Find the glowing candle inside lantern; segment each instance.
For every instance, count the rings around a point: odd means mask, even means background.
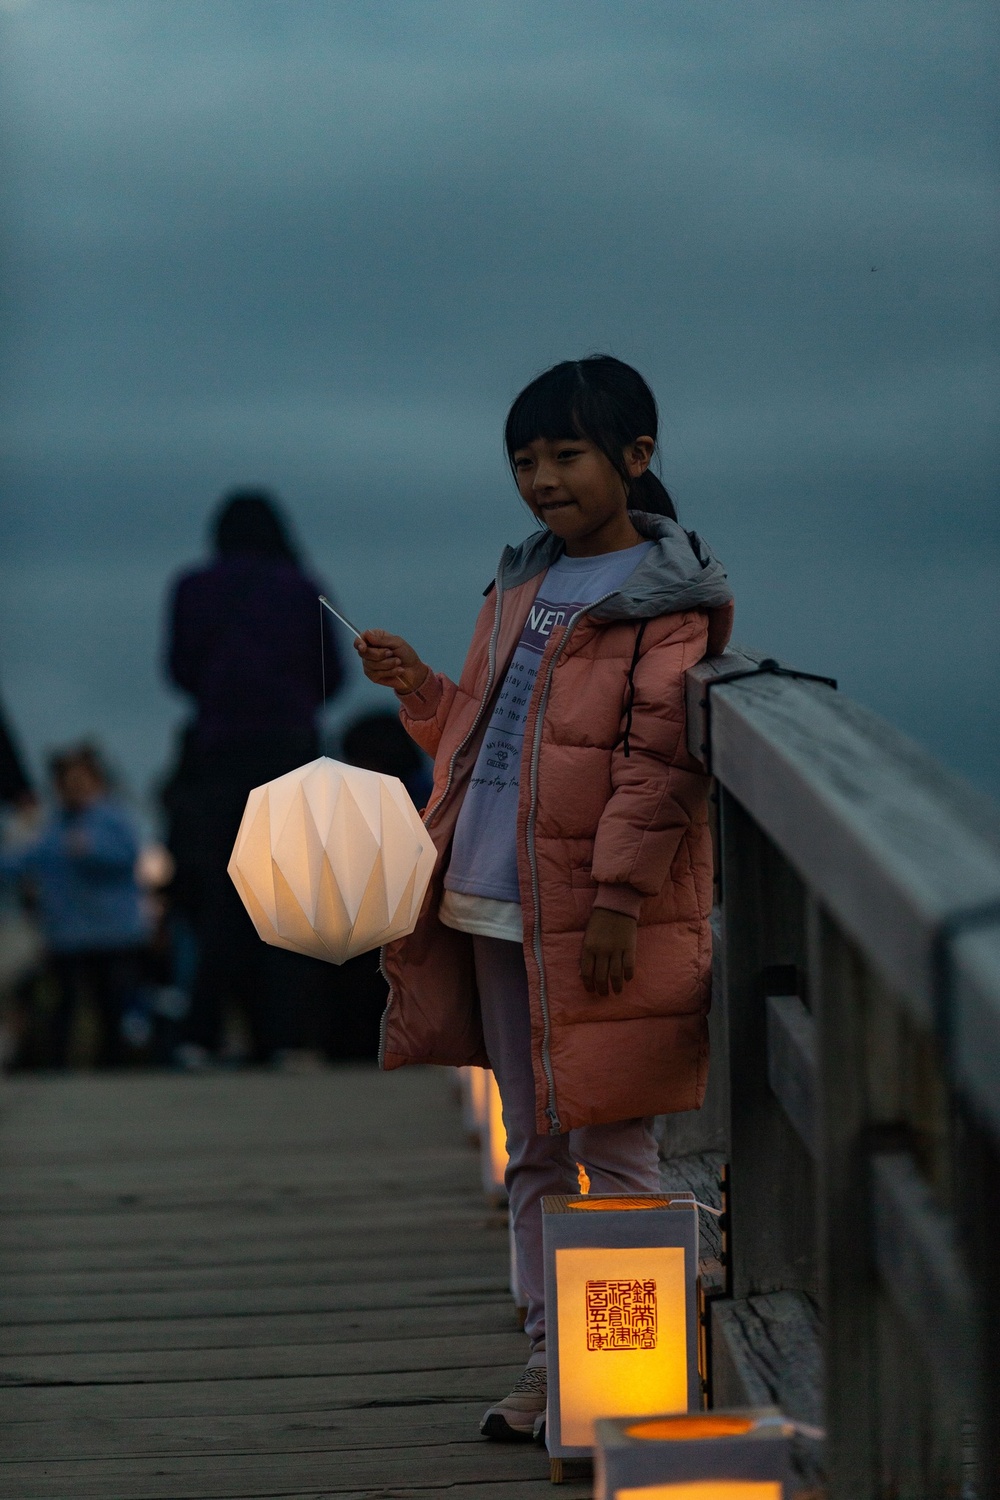
[[[508,1158],[500,1092],[492,1070],[484,1070],[483,1076],[486,1096],[484,1126],[481,1133],[481,1160],[483,1187],[487,1196],[498,1203],[505,1198],[506,1191],[504,1179]]]
[[[550,1197],[542,1201],[549,1364],[549,1396],[546,1440],[551,1457],[586,1456],[594,1444],[594,1423],[598,1418],[686,1411],[701,1400],[697,1361],[696,1283],[697,1269],[697,1211],[691,1195],[617,1196],[592,1194],[573,1198]]]
[[[775,1481],[711,1480],[673,1483],[615,1489],[612,1500],[782,1500],[783,1490],[781,1483]]]
[[[463,1128],[471,1139],[478,1140],[482,1131],[486,1105],[486,1088],[485,1071],[482,1067],[464,1066],[456,1069],[459,1081],[462,1108]]]
[[[595,1428],[595,1500],[785,1500],[789,1478],[789,1441],[794,1427],[775,1408],[662,1416],[647,1420],[622,1418],[599,1419]]]
[[[469,1076],[469,1082],[472,1114],[475,1120],[477,1132],[482,1132],[486,1125],[487,1117],[488,1085],[488,1074],[486,1069],[479,1067],[471,1067],[466,1070]]]
[[[559,1307],[559,1371],[563,1442],[570,1446],[590,1446],[593,1442],[593,1422],[599,1416],[686,1410],[688,1403],[687,1341],[684,1249],[679,1247],[648,1246],[637,1256],[635,1249],[565,1249],[556,1251],[556,1278]]]

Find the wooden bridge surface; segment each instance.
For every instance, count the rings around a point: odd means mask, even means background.
[[[543,1450],[488,1444],[478,1437],[478,1418],[524,1363],[524,1346],[508,1292],[506,1220],[486,1209],[447,1074],[417,1068],[386,1076],[358,1067],[310,1074],[87,1075],[0,1079],[0,1323],[0,1419],[3,1425],[0,1494],[6,1500],[200,1500],[204,1497],[477,1497],[493,1500],[589,1495],[589,1485],[568,1484],[553,1493]]]

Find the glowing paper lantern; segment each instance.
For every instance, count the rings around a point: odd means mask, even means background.
[[[508,1158],[500,1092],[494,1074],[491,1070],[484,1070],[486,1096],[483,1123],[480,1129],[480,1146],[483,1189],[488,1199],[498,1205],[506,1201],[505,1174]]]
[[[522,1288],[519,1271],[512,1217],[509,1221],[509,1285],[519,1322],[523,1328],[526,1319],[527,1311],[527,1297]]]
[[[468,1137],[478,1144],[484,1128],[487,1102],[487,1081],[486,1070],[480,1067],[464,1066],[457,1069],[461,1094],[463,1127]]]
[[[632,1417],[598,1420],[595,1425],[595,1500],[786,1500],[790,1493],[789,1449],[793,1428],[774,1407],[636,1419]]]
[[[590,1456],[593,1444],[596,1418],[686,1411],[700,1404],[697,1326],[698,1219],[692,1193],[643,1196],[548,1196],[542,1199],[548,1379],[546,1441],[556,1477],[565,1458]]]
[[[413,804],[399,779],[322,757],[250,792],[228,870],[260,937],[269,944],[337,964],[413,931],[434,865],[435,851]]]

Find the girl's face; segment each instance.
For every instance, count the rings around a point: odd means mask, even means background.
[[[556,440],[539,438],[514,452],[513,465],[519,493],[533,513],[550,531],[564,540],[568,556],[592,556],[633,546],[641,539],[629,520],[624,481],[604,453],[588,439],[575,437]],[[624,452],[625,461],[630,477],[637,478],[648,467],[654,448],[653,439],[641,436]]]

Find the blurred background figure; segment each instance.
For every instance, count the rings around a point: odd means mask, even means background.
[[[262,1064],[301,1044],[300,995],[308,962],[262,944],[241,904],[226,869],[249,791],[319,755],[318,715],[324,703],[340,691],[344,678],[343,660],[332,619],[317,603],[321,587],[304,569],[274,497],[264,490],[239,490],[224,498],[212,527],[213,557],[207,564],[181,576],[171,590],[167,614],[166,667],[171,681],[194,701],[194,716],[185,731],[165,791],[169,848],[176,864],[172,893],[174,931],[191,974],[190,1006],[175,1059],[191,1067],[222,1053],[228,1012],[236,1010],[246,1030],[249,1060]]]
[[[109,777],[97,748],[85,743],[54,754],[49,763],[57,807],[34,837],[0,854],[0,871],[7,879],[27,881],[44,938],[55,993],[45,1060],[64,1068],[70,1060],[75,1020],[81,1005],[88,1003],[98,1022],[99,1034],[92,1058],[98,1066],[119,1066],[128,1056],[121,1024],[139,989],[143,950],[148,934],[148,920],[134,871],[140,848],[137,830],[126,809],[112,797]]]
[[[354,719],[344,733],[342,741],[342,759],[349,763],[367,769],[399,777],[418,810],[422,811],[428,801],[432,787],[431,763],[404,729],[397,715],[391,712],[371,712]]]
[[[11,888],[0,892],[0,1069],[5,1069],[17,1060],[29,1024],[31,988],[42,954],[37,928],[23,908],[18,892]],[[0,838],[23,842],[30,835],[38,805],[36,796],[17,745],[0,705]]]
[[[33,806],[36,800],[33,788],[26,772],[17,746],[8,728],[2,705],[0,705],[0,806],[8,806],[20,809]]]
[[[379,951],[359,955],[339,967],[328,966],[329,1011],[325,1050],[330,1061],[374,1060],[378,1056],[381,1021],[387,998],[387,984],[379,969]],[[355,719],[344,732],[340,757],[351,764],[400,778],[418,809],[422,810],[430,795],[432,780],[430,764],[393,712],[371,712]]]

